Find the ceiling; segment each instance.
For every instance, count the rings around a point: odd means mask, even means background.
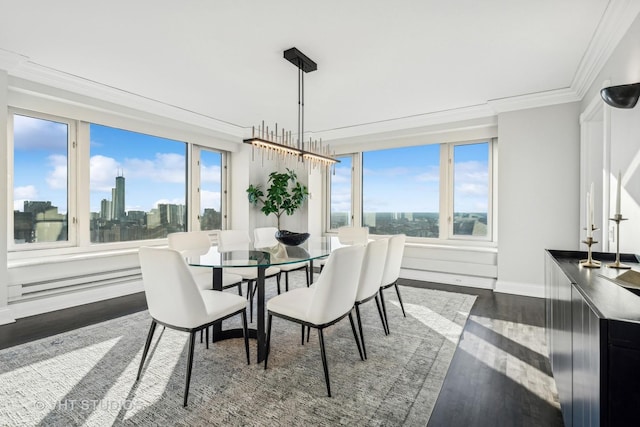
[[[570,88],[611,4],[618,0],[449,0],[349,0],[279,0],[275,1],[203,0],[113,0],[109,1],[65,0],[50,2],[25,0],[3,2],[0,18],[0,50],[21,56],[30,64],[173,106],[240,127],[250,127],[263,121],[268,125],[275,123],[295,131],[297,115],[297,68],[283,58],[283,51],[295,46],[318,64],[318,70],[305,75],[305,130],[319,132],[481,105],[494,100]]]

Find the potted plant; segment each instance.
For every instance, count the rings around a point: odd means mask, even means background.
[[[280,219],[283,214],[292,215],[308,199],[308,191],[307,187],[298,181],[296,173],[292,170],[286,168],[286,172],[270,172],[268,180],[268,187],[265,194],[262,190],[260,185],[255,185],[251,184],[247,190],[249,202],[256,207],[259,202],[262,206],[261,211],[266,215],[274,214],[277,219],[277,227],[279,231],[275,238],[286,244],[300,244],[309,237],[308,233],[294,233],[281,229],[280,224]]]

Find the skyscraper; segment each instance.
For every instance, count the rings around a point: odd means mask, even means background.
[[[116,221],[125,219],[126,214],[125,211],[125,180],[124,176],[120,175],[116,177],[116,185],[115,190],[113,193],[113,199],[114,219]]]

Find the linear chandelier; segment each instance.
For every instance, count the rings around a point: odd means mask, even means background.
[[[244,143],[251,144],[253,148],[261,149],[263,161],[265,153],[269,158],[278,158],[306,163],[308,169],[318,167],[330,167],[339,162],[335,157],[335,153],[332,153],[328,144],[323,144],[322,140],[312,140],[311,138],[305,143],[304,138],[304,73],[311,72],[317,70],[317,64],[294,47],[284,51],[284,58],[290,62],[298,68],[298,135],[295,139],[291,131],[279,130],[276,122],[275,128],[271,130],[262,123],[257,129],[253,125],[251,138],[245,139]]]

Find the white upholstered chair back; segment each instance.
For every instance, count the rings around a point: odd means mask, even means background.
[[[317,325],[321,325],[334,320],[349,312],[353,308],[357,291],[365,249],[365,245],[354,245],[336,249],[331,253],[323,270],[315,284],[315,291],[313,297],[313,303],[308,307],[307,320]]]
[[[381,286],[385,286],[396,282],[399,277],[406,238],[404,234],[390,236],[384,271]]]
[[[221,230],[218,235],[218,249],[222,252],[241,250],[248,250],[251,244],[251,240],[247,231],[246,230],[232,229],[230,230]]]
[[[254,229],[254,246],[257,248],[267,248],[277,246],[279,243],[275,236],[275,235],[278,230],[276,227],[260,227]]]
[[[356,297],[356,301],[362,301],[377,294],[382,284],[382,280],[385,266],[389,239],[385,238],[372,241],[367,244],[362,266],[358,289]]]
[[[212,245],[207,231],[191,231],[189,232],[175,232],[167,235],[169,248],[175,249],[180,252],[186,257],[194,255],[202,255],[208,252]]]
[[[142,247],[138,250],[145,294],[150,315],[157,321],[178,327],[193,328],[207,322],[208,317],[200,291],[190,272],[182,254],[174,249]]]
[[[338,228],[338,239],[340,243],[344,245],[363,244],[363,245],[367,244],[368,240],[369,231],[368,227],[356,227],[346,226]]]

